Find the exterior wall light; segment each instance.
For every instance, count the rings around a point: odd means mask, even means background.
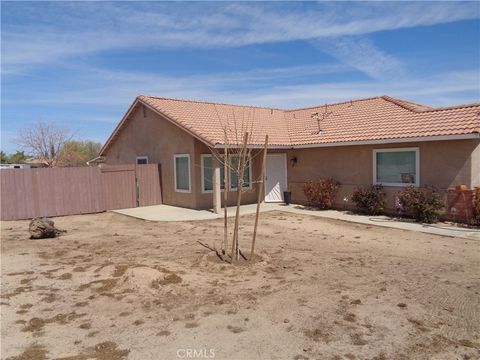
[[[296,156],[294,156],[290,159],[290,163],[293,168],[296,164],[297,164],[298,160]]]

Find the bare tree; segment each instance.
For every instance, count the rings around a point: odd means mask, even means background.
[[[248,181],[246,178],[247,173],[253,160],[252,153],[252,148],[248,145],[253,142],[255,109],[240,110],[236,113],[233,109],[231,113],[225,113],[222,117],[215,106],[216,112],[221,125],[223,127],[224,139],[223,149],[211,148],[212,153],[216,160],[224,169],[224,182],[225,186],[224,201],[224,237],[221,252],[224,257],[227,251],[228,224],[227,217],[228,195],[227,197],[228,185],[228,180],[236,192],[236,210],[232,241],[230,261],[239,260],[240,253],[239,234],[240,207],[242,194],[250,189],[250,184],[245,181],[253,182],[253,177],[251,173]]]
[[[15,143],[25,149],[34,156],[42,159],[51,167],[56,166],[62,149],[65,143],[71,139],[72,135],[70,130],[50,122],[37,121],[38,122],[20,131],[15,141]]]

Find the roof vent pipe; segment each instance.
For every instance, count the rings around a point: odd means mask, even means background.
[[[318,130],[317,132],[313,132],[313,134],[320,134],[321,132],[321,127],[319,113],[317,112],[311,114],[311,118],[317,120]],[[321,117],[323,118],[326,116],[324,115]]]

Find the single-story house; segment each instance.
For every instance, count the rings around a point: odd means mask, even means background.
[[[212,149],[217,153],[232,143],[225,140],[225,129],[236,129],[239,122],[249,122],[253,134],[247,146],[252,149],[252,161],[246,172],[242,203],[256,203],[262,159],[261,153],[266,133],[269,137],[266,168],[265,201],[283,201],[283,190],[290,189],[293,203],[305,203],[302,187],[306,181],[324,178],[334,178],[341,183],[336,203],[338,207],[352,206],[349,199],[355,188],[381,183],[386,189],[389,209],[393,209],[395,192],[407,185],[432,185],[444,190],[461,184],[469,187],[480,186],[480,103],[474,104],[435,108],[387,96],[382,96],[325,105],[290,110],[146,96],[138,96],[128,110],[101,150],[106,164],[141,163],[161,163],[162,196],[164,204],[197,209],[218,209],[222,191],[229,190],[229,204],[234,205],[235,180],[223,185],[223,169],[212,156]]]

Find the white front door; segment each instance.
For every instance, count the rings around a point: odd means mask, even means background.
[[[265,202],[283,202],[283,191],[287,191],[287,173],[286,154],[267,154],[266,167],[265,192]]]

